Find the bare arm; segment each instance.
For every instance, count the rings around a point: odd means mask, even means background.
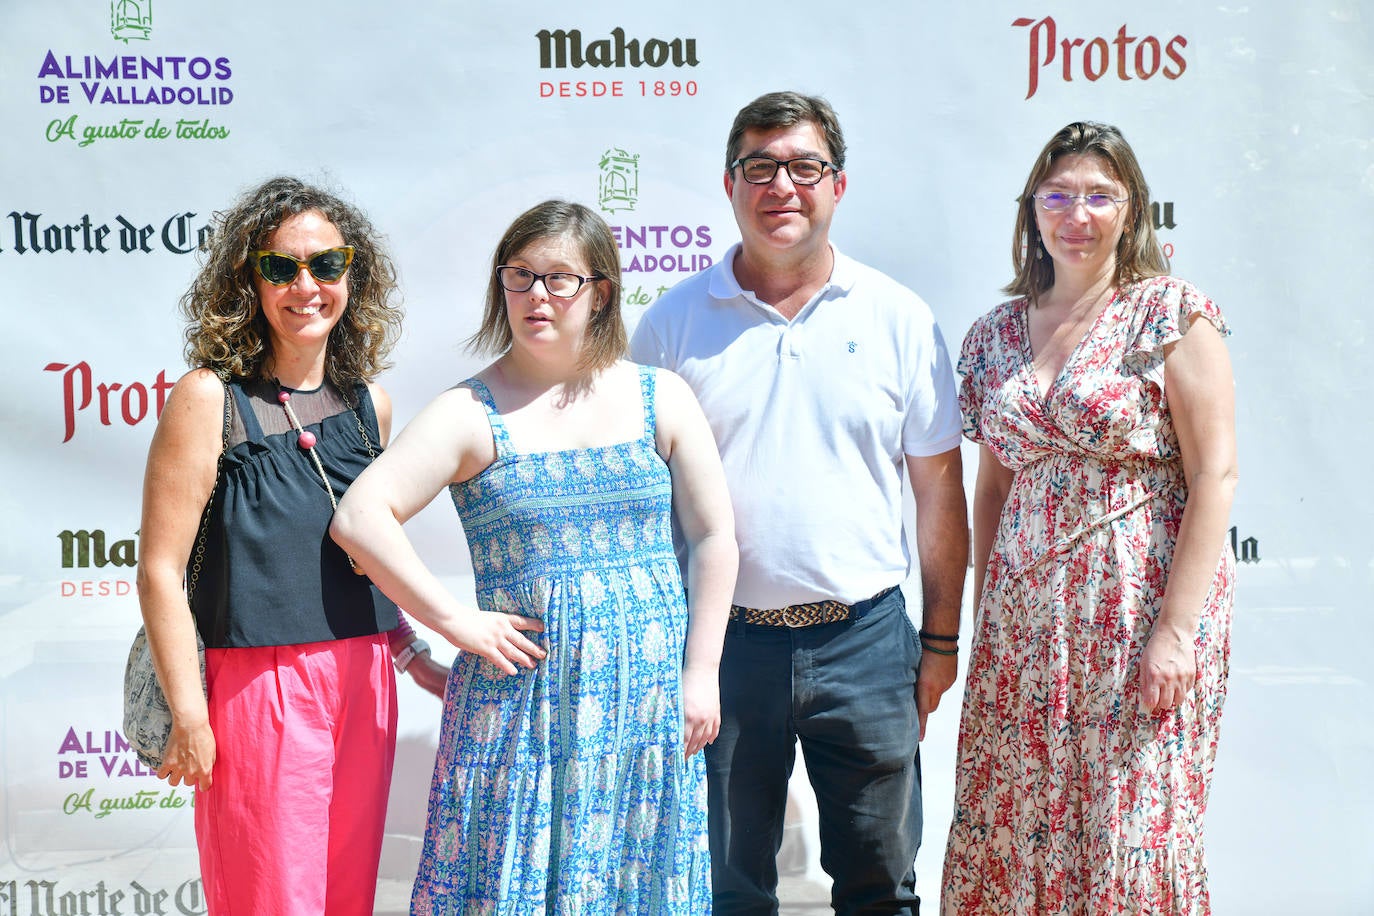
[[[494,449],[485,412],[467,389],[452,389],[435,398],[401,433],[393,444],[357,478],[343,497],[330,528],[331,536],[347,551],[383,592],[400,606],[461,649],[482,655],[507,674],[516,674],[518,665],[531,669],[546,654],[520,631],[543,630],[540,621],[516,615],[482,613],[462,606],[424,565],[402,529],[402,524],[423,508],[450,482],[469,479],[494,460]]]
[[[137,575],[139,601],[154,663],[172,714],[172,727],[157,776],[172,783],[211,788],[216,749],[201,681],[194,625],[183,584],[187,564],[196,541],[203,510],[214,489],[222,445],[225,387],[209,369],[189,372],[173,387],[151,442],[144,478],[139,562]]]
[[[404,671],[423,689],[442,700],[444,698],[449,667],[441,664],[433,659],[431,649],[414,631],[403,610],[398,610],[398,626],[388,633],[389,649],[394,663],[409,649],[418,643],[417,650],[404,665]]]
[[[1229,356],[1219,331],[1207,320],[1195,320],[1182,339],[1166,348],[1164,372],[1169,411],[1178,437],[1188,493],[1163,604],[1142,658],[1140,703],[1149,711],[1175,706],[1192,687],[1196,673],[1195,643],[1199,617],[1223,550],[1229,513],[1238,476],[1234,424],[1234,389]]]
[[[732,507],[721,462],[711,430],[691,390],[678,376],[666,372],[658,372],[658,449],[669,465],[673,486],[673,507],[688,547],[687,583],[689,608],[689,622],[683,678],[686,731],[686,756],[690,756],[714,740],[720,727],[719,665],[726,622],[735,584],[738,562]]]
[[[957,447],[930,457],[905,456],[916,504],[916,530],[923,598],[922,630],[943,635],[956,635],[959,630],[960,608],[969,550],[966,500],[963,487],[961,453]],[[957,656],[925,652],[922,656],[917,687],[920,738],[924,738],[927,716],[938,707],[941,698],[958,676]],[[954,644],[939,643],[941,649]]]
[[[424,648],[412,659],[405,670],[420,687],[442,700],[444,696],[449,667],[434,660],[430,649]],[[380,441],[384,447],[389,443],[393,412],[390,398],[386,391],[377,383],[369,383],[368,387],[378,422]],[[401,625],[388,636],[393,660],[418,639],[401,611],[400,615]]]

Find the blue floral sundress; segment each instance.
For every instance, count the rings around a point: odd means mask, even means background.
[[[486,660],[460,652],[449,678],[424,843],[411,906],[416,914],[679,914],[697,916],[710,912],[710,870],[706,831],[706,783],[702,754],[685,761],[681,677],[688,617],[671,531],[671,479],[655,443],[655,369],[639,368],[645,427],[639,439],[610,446],[528,454],[516,453],[489,391],[476,378],[466,381],[487,410],[498,457],[482,474],[449,488],[469,542],[480,609],[536,617],[546,628],[533,638],[549,652],[535,669],[504,677]]]

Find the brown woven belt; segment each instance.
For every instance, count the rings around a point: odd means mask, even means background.
[[[776,626],[795,628],[858,619],[899,587],[893,586],[879,592],[868,599],[849,605],[833,600],[808,603],[773,609],[758,609],[735,605],[730,608],[729,618],[753,625]]]

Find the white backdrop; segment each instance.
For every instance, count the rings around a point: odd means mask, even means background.
[[[630,325],[662,288],[720,256],[737,235],[721,185],[724,139],[736,109],[762,92],[788,87],[829,97],[849,139],[849,189],[834,226],[838,246],[911,286],[931,303],[952,349],[1009,278],[1014,201],[1037,150],[1065,122],[1087,118],[1119,124],[1143,161],[1176,271],[1217,299],[1232,323],[1242,480],[1233,515],[1241,564],[1231,683],[1207,828],[1214,901],[1218,914],[1374,912],[1371,690],[1364,657],[1374,634],[1367,597],[1374,578],[1367,458],[1372,449],[1366,277],[1374,241],[1374,87],[1369,2],[1216,6],[1164,0],[1155,3],[791,4],[746,8],[712,0],[662,9],[597,0],[582,4],[254,4],[231,6],[91,0],[4,1],[0,19],[0,304],[5,318],[0,573],[0,916],[70,912],[201,912],[187,792],[146,776],[121,748],[119,678],[138,612],[133,589],[142,465],[161,394],[184,370],[176,302],[194,274],[196,233],[243,188],[274,173],[294,173],[344,189],[390,237],[406,293],[406,331],[385,384],[402,424],[436,393],[479,367],[458,343],[475,328],[492,245],[514,214],[551,195],[596,205],[621,233]],[[405,884],[413,867],[437,728],[438,702],[412,688],[403,693],[402,738],[382,874]],[[918,866],[922,890],[934,895],[950,810],[958,696],[949,697],[923,746],[928,832]],[[424,556],[461,591],[470,589],[469,563],[452,508],[437,502],[411,524]],[[558,31],[579,33],[582,50],[558,65]]]

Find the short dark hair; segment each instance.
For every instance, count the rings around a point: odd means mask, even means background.
[[[496,269],[541,240],[566,237],[574,242],[578,251],[585,257],[592,275],[604,278],[611,289],[591,315],[580,363],[586,369],[605,369],[624,356],[628,349],[628,339],[621,315],[621,274],[619,249],[611,229],[599,215],[583,205],[560,200],[548,200],[534,206],[517,217],[503,235],[493,254],[481,325],[467,342],[470,351],[491,355],[503,354],[510,348],[513,338],[506,307],[505,293],[496,276]]]
[[[730,164],[740,157],[743,134],[749,130],[772,130],[791,127],[804,122],[813,123],[821,130],[827,146],[829,159],[837,171],[844,169],[846,147],[837,114],[826,100],[817,96],[808,96],[792,91],[771,92],[756,98],[737,113],[727,141],[726,170],[730,170]]]
[[[402,316],[395,268],[379,233],[362,211],[335,194],[292,177],[271,178],[243,193],[228,210],[215,212],[200,271],[179,303],[187,322],[185,355],[189,366],[209,368],[222,377],[251,378],[259,376],[272,355],[270,335],[260,304],[248,252],[268,247],[268,239],[286,220],[306,212],[319,212],[356,251],[347,273],[348,306],[330,334],[326,355],[326,375],[343,392],[359,381],[370,381],[389,364],[385,361],[399,334]]]
[[[1036,258],[1036,251],[1041,244],[1034,213],[1034,193],[1062,157],[1074,155],[1092,155],[1099,158],[1108,174],[1124,186],[1128,197],[1125,227],[1117,247],[1114,285],[1119,286],[1145,278],[1168,274],[1169,264],[1156,235],[1150,212],[1150,195],[1143,173],[1132,149],[1117,127],[1096,122],[1082,121],[1069,124],[1056,133],[1039,154],[1024,186],[1015,223],[1012,253],[1015,279],[1003,289],[1009,294],[1029,297],[1033,301],[1054,284],[1054,264],[1049,257]]]

